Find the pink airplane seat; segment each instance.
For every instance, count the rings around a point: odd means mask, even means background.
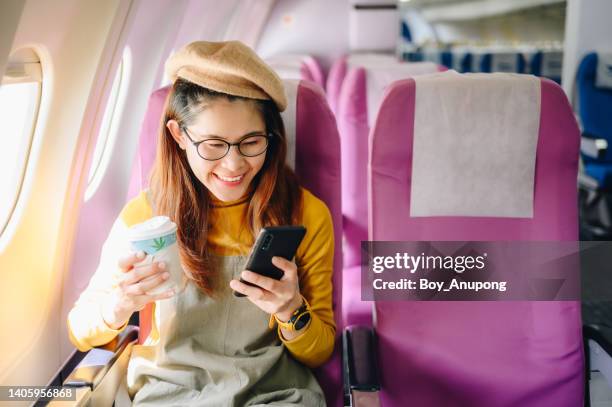
[[[352,67],[361,66],[389,66],[401,63],[401,61],[397,59],[395,55],[378,53],[365,53],[359,54],[344,55],[336,60],[332,65],[328,74],[326,85],[326,92],[328,101],[333,112],[336,113],[342,84],[348,72]]]
[[[288,142],[288,163],[293,167],[303,186],[325,202],[331,213],[334,222],[335,244],[334,272],[333,283],[334,288],[333,303],[338,338],[343,327],[341,317],[342,262],[341,225],[341,178],[339,138],[334,117],[329,108],[325,96],[319,87],[307,81],[293,80],[284,80],[288,103],[288,107],[282,114],[286,129]],[[156,91],[151,95],[140,135],[138,151],[130,182],[129,198],[135,196],[140,190],[148,187],[149,176],[155,156],[159,126],[164,106],[170,87],[165,87]],[[342,406],[342,388],[340,344],[338,340],[332,358],[323,366],[314,371],[326,395],[328,406]],[[151,330],[151,306],[140,311],[140,326],[139,338],[142,342]]]
[[[373,124],[385,89],[394,81],[424,74],[437,72],[446,68],[431,62],[401,63],[386,65],[377,60],[378,66],[351,68],[343,83],[336,114],[338,129],[341,137],[342,171],[342,206],[344,239],[343,304],[343,316],[346,325],[359,324],[371,325],[371,302],[365,302],[360,300],[360,276],[359,269],[361,262],[361,241],[368,241],[367,218],[367,181],[368,135]]]
[[[371,241],[577,241],[578,235],[577,190],[576,186],[580,136],[572,110],[562,89],[555,82],[526,75],[453,73],[452,81],[423,83],[422,77],[395,82],[390,88],[383,101],[372,133],[369,184]],[[382,406],[420,406],[573,407],[583,405],[584,364],[580,301],[375,301],[375,344],[371,343],[380,365],[380,401]],[[494,190],[511,197],[515,192],[507,187],[505,178],[498,178],[500,185],[481,185],[481,179],[518,171],[528,188],[520,187],[516,199],[527,199],[529,214],[512,214]],[[509,81],[510,86],[490,100],[486,118],[478,111],[447,101],[452,90],[460,89],[462,94],[454,99],[469,105],[469,100],[481,98],[478,89],[486,89],[487,82],[498,80]],[[472,132],[481,131],[485,137],[479,140],[486,145],[491,135],[497,136],[502,125],[507,129],[505,150],[473,155],[481,146],[467,142]],[[530,132],[522,131],[522,104],[528,105],[535,119]],[[533,145],[518,154],[519,161],[529,156],[527,166],[512,163],[513,149],[533,139]],[[456,175],[437,184],[422,184],[430,175],[439,176],[441,167]],[[526,78],[530,81],[534,91],[525,95],[515,84]],[[441,161],[433,154],[420,154],[429,147],[448,158],[458,154],[461,158]],[[456,140],[440,144],[436,131],[438,123],[447,125],[443,140]],[[468,187],[453,189],[454,196],[446,193],[456,179]],[[472,189],[491,196],[485,200],[473,199]],[[483,165],[491,169],[487,175],[478,170]],[[498,124],[488,129],[488,119]]]
[[[325,79],[322,68],[317,60],[313,56],[305,54],[284,54],[271,57],[266,59],[266,61],[278,74],[282,79],[299,79],[311,81],[324,89],[325,83]]]

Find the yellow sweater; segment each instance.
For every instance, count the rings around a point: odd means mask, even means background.
[[[296,254],[300,291],[310,305],[313,312],[310,324],[299,336],[291,340],[285,340],[278,329],[278,334],[288,350],[295,358],[310,367],[319,366],[327,360],[333,351],[335,328],[332,306],[332,279],[334,244],[333,227],[330,213],[325,204],[303,188],[303,207],[302,224],[306,227],[307,232]],[[115,223],[103,248],[100,263],[88,286],[78,299],[68,316],[68,329],[71,342],[82,352],[109,342],[123,329],[113,330],[102,319],[100,305],[113,289],[118,280],[120,271],[116,261],[130,249],[126,234],[129,227],[153,217],[153,213],[145,192],[141,194],[126,205]],[[211,215],[212,220],[208,238],[209,247],[214,253],[227,256],[248,254],[253,244],[253,238],[243,226],[243,221],[247,202],[243,200],[227,204],[219,203],[212,208]],[[157,321],[153,320],[151,334],[144,342],[148,345],[155,345],[158,340]]]

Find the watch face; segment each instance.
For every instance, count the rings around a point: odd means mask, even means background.
[[[310,312],[305,312],[299,316],[297,320],[294,324],[294,328],[295,330],[299,330],[303,328],[310,321],[311,315],[310,317]]]

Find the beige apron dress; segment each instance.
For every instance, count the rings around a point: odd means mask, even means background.
[[[220,295],[215,299],[200,293],[195,285],[189,281],[184,291],[167,300],[156,302],[156,310],[160,342],[154,346],[135,346],[129,368],[132,384],[129,389],[135,406],[261,406],[265,405],[284,406],[326,406],[323,393],[309,368],[292,358],[278,337],[277,331],[268,327],[269,315],[244,298],[236,298],[228,284],[231,278],[237,278],[244,268],[246,256],[214,256],[218,278],[217,291]]]

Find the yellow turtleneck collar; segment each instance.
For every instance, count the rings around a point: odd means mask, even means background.
[[[231,201],[221,201],[209,193],[211,209],[207,240],[209,248],[215,253],[221,255],[244,255],[248,254],[253,243],[253,237],[247,228],[246,213],[247,202],[252,197],[249,193],[239,199]]]
[[[210,205],[215,208],[219,208],[235,206],[240,205],[246,202],[247,202],[251,196],[250,192],[244,195],[244,196],[236,200],[228,201],[224,201],[220,200],[213,195],[213,194],[209,192]]]

